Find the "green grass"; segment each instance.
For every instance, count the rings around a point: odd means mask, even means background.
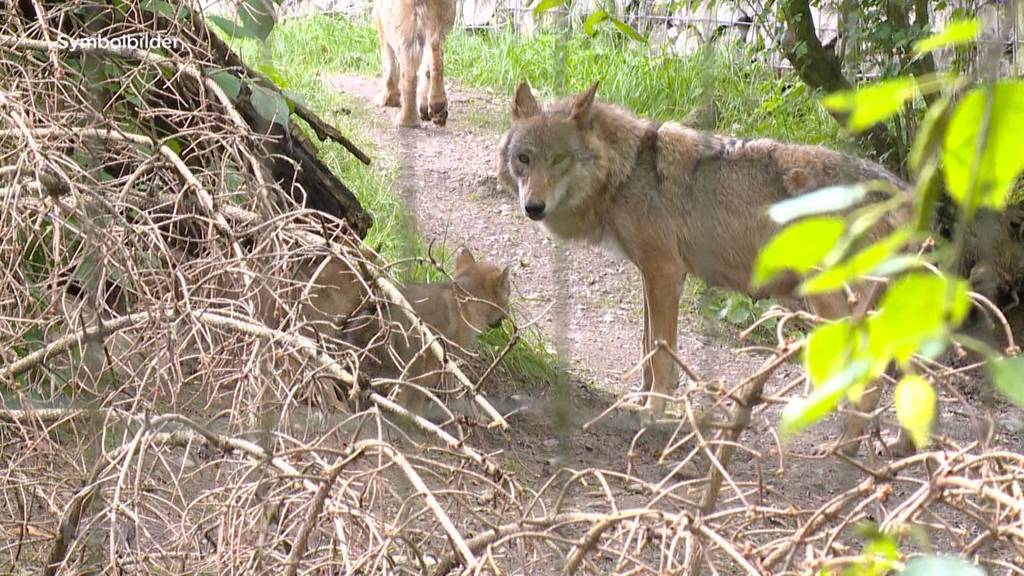
[[[470,32],[457,29],[449,36],[445,49],[447,75],[465,85],[486,88],[510,95],[519,81],[526,80],[545,97],[557,97],[582,91],[597,79],[601,81],[599,97],[624,105],[640,115],[661,120],[682,120],[693,110],[713,103],[718,113],[717,131],[732,133],[742,137],[768,137],[851,150],[855,147],[799,79],[789,73],[780,75],[768,67],[753,61],[753,54],[735,45],[714,45],[691,57],[651,56],[644,47],[611,37],[544,33],[527,37],[516,35],[509,30]],[[273,33],[278,47],[298,47],[303,54],[314,56],[318,69],[372,75],[380,74],[380,61],[376,33],[371,23],[338,16],[315,16],[282,22]],[[296,53],[282,57],[296,59]]]
[[[582,91],[600,79],[599,97],[625,106],[640,115],[661,120],[683,120],[693,109],[713,103],[718,108],[718,129],[745,137],[760,136],[800,142],[846,146],[846,141],[838,127],[799,80],[791,76],[778,76],[769,68],[751,62],[751,55],[741,48],[723,49],[710,48],[688,58],[650,56],[643,47],[625,45],[620,41],[576,35],[567,38],[551,33],[522,38],[505,30],[486,34],[454,33],[446,46],[446,65],[449,75],[468,85],[492,88],[510,94],[518,82],[524,80],[547,96],[561,96]]]
[[[364,166],[346,150],[334,142],[321,143],[320,158],[357,196],[362,206],[372,214],[375,223],[364,241],[379,251],[386,261],[406,261],[395,273],[401,279],[407,282],[447,280],[447,276],[430,263],[428,255],[448,270],[452,266],[449,251],[442,246],[428,247],[414,232],[409,219],[410,215],[396,192],[396,167],[382,164],[366,126],[374,121],[363,105],[328,89],[321,80],[321,74],[345,71],[375,72],[378,65],[376,32],[369,27],[321,17],[298,20],[291,20],[278,25],[265,43],[242,39],[227,39],[246,62],[272,79],[282,88],[299,97],[323,118],[334,125],[376,161],[371,167]],[[531,330],[520,335],[520,341],[504,359],[501,368],[516,381],[534,383],[553,382],[560,370],[555,355],[551,353],[538,332]],[[509,326],[505,325],[481,337],[486,356],[493,358],[506,346],[512,335]],[[303,122],[293,117],[314,141],[319,141]]]

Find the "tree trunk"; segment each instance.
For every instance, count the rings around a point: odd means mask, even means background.
[[[787,28],[782,44],[783,51],[803,82],[813,89],[828,92],[850,89],[852,85],[842,72],[841,62],[834,52],[824,47],[817,36],[808,0],[783,0],[782,9]],[[891,134],[884,124],[879,124],[858,136],[867,143],[876,159],[898,174],[901,172],[900,159],[903,155]],[[839,123],[845,124],[847,114],[830,112]]]

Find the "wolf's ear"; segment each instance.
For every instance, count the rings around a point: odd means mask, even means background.
[[[517,87],[514,96],[512,108],[512,120],[519,120],[529,118],[540,114],[540,108],[530,89],[529,85],[525,82],[520,82]]]
[[[474,257],[467,247],[462,247],[458,252],[455,258],[454,265],[455,263],[455,274],[458,274],[476,262]]]
[[[588,127],[592,116],[592,110],[595,97],[599,84],[598,80],[585,92],[577,96],[573,103],[571,118],[578,123],[581,127]]]
[[[502,271],[498,279],[496,286],[496,291],[504,297],[508,298],[511,292],[510,275],[510,267],[505,267]]]

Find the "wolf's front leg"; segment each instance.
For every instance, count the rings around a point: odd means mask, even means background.
[[[429,85],[429,108],[430,118],[437,126],[445,126],[448,115],[448,102],[444,84],[444,56],[443,52],[444,36],[431,41],[430,46],[429,69],[428,73]]]
[[[645,304],[649,326],[649,346],[653,351],[661,341],[673,353],[677,348],[678,308],[686,273],[682,269],[664,261],[656,261],[640,268],[643,278]],[[678,380],[678,371],[676,363],[670,354],[663,349],[654,352],[650,361],[652,377],[650,394],[646,405],[652,416],[659,417],[665,412],[665,396],[670,396],[674,393]]]

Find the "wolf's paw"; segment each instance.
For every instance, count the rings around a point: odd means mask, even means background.
[[[393,122],[397,127],[406,128],[415,128],[419,126],[419,120],[414,110],[411,114],[399,113],[393,117]]]
[[[393,90],[383,90],[377,98],[378,105],[382,107],[400,107],[400,96],[398,92]]]
[[[426,103],[421,103],[419,106],[419,116],[422,121],[431,121],[430,109]]]
[[[448,116],[448,104],[446,100],[435,102],[431,102],[429,106],[430,110],[430,118],[436,126],[445,126]]]

